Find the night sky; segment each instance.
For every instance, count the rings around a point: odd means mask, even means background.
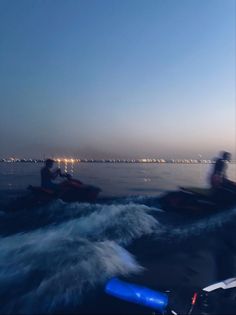
[[[20,157],[69,156],[81,158],[159,158],[197,158],[200,153],[203,158],[210,158],[222,150],[230,150],[236,158],[236,142],[235,61],[236,51],[235,46],[236,0],[51,0],[0,0],[0,96],[1,108],[0,123],[1,157],[15,156]]]

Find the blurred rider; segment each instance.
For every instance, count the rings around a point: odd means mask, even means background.
[[[62,186],[59,184],[53,183],[53,182],[58,176],[63,177],[68,177],[68,175],[66,174],[62,174],[60,169],[58,167],[56,170],[52,171],[53,166],[54,164],[54,160],[50,159],[48,159],[45,161],[45,165],[41,170],[41,187],[47,189],[56,190],[60,190],[58,189]]]
[[[231,159],[231,155],[229,152],[223,151],[220,156],[216,161],[214,165],[213,171],[210,177],[210,182],[211,186],[214,190],[223,189],[232,190],[236,193],[236,183],[228,179],[226,173],[227,168],[229,163]]]

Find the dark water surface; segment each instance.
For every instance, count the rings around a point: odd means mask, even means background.
[[[173,307],[178,312],[186,314],[194,291],[221,280],[236,276],[236,254],[235,231],[236,208],[199,219],[189,219],[162,211],[158,204],[158,196],[167,190],[175,189],[179,186],[206,186],[206,177],[211,165],[143,164],[83,164],[67,166],[69,172],[86,183],[101,187],[103,191],[100,199],[96,204],[82,203],[65,203],[58,200],[45,207],[9,213],[4,206],[8,199],[22,193],[28,184],[39,185],[40,164],[26,164],[0,163],[0,170],[0,254],[0,313],[17,314],[100,313],[143,313],[152,314],[151,310],[119,301],[104,294],[103,290],[105,282],[115,276],[161,291],[169,291]],[[234,314],[236,309],[235,290],[219,292],[211,297],[212,301],[208,314]],[[235,164],[229,166],[229,177],[236,180]]]

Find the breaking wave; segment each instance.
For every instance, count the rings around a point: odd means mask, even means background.
[[[31,231],[23,231],[0,238],[0,249],[1,253],[0,260],[0,299],[6,303],[0,305],[0,313],[19,313],[23,314],[68,312],[75,311],[77,306],[82,302],[84,297],[111,277],[119,275],[127,276],[129,274],[141,272],[143,269],[136,260],[123,246],[144,235],[152,234],[159,226],[159,222],[148,213],[150,208],[144,205],[139,205],[131,203],[126,205],[95,205],[78,203],[70,204],[56,202],[46,209],[36,209],[33,215],[40,221],[40,216],[47,216],[48,220],[47,224],[36,229]],[[28,220],[32,213],[28,214]]]

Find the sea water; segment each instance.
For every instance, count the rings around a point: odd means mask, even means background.
[[[57,200],[44,207],[10,213],[4,210],[4,200],[22,193],[29,184],[39,185],[40,181],[39,171],[43,164],[23,163],[0,163],[0,188],[1,196],[0,223],[0,312],[9,314],[70,313],[86,312],[91,313],[143,313],[144,309],[125,303],[118,302],[102,293],[106,281],[115,276],[161,291],[169,291],[174,294],[173,307],[180,311],[186,310],[191,300],[191,293],[195,290],[236,274],[236,265],[235,227],[236,209],[230,209],[227,213],[223,212],[194,221],[182,222],[162,211],[156,202],[150,208],[148,200],[159,196],[168,190],[176,189],[180,186],[191,186],[208,187],[207,178],[212,165],[206,164],[143,164],[81,163],[67,166],[68,173],[88,184],[98,186],[102,189],[101,200],[94,204],[86,203],[67,203]],[[231,289],[228,297],[218,297],[214,312],[229,314],[235,309],[235,296]],[[230,163],[228,173],[230,178],[236,181],[236,165]],[[103,197],[109,197],[109,202],[104,202]],[[60,165],[62,171],[66,165]]]
[[[158,192],[173,189],[179,186],[195,186],[204,187],[208,185],[208,181],[209,173],[214,165],[210,164],[197,164],[141,163],[73,163],[63,164],[61,163],[54,166],[60,167],[62,171],[66,170],[75,177],[86,183],[101,187],[104,195],[114,196],[123,195],[121,196],[134,195],[156,195]],[[40,185],[40,170],[44,165],[40,163],[0,163],[0,190],[14,190],[25,189],[29,184],[36,185]],[[236,164],[229,164],[228,172],[229,178],[236,181]]]

